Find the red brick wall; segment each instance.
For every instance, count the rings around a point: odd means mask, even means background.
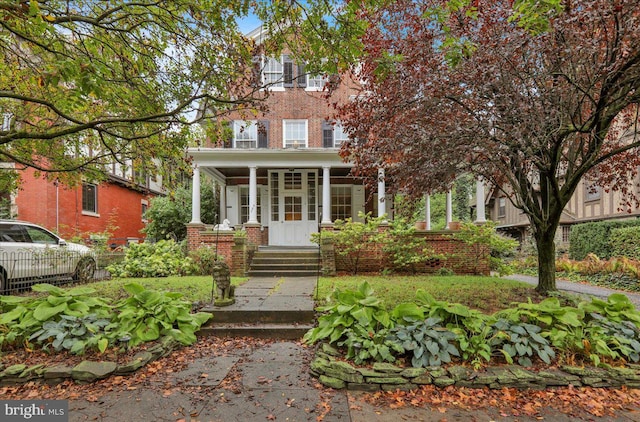
[[[451,232],[419,232],[414,235],[426,237],[428,246],[434,249],[435,253],[445,255],[447,259],[435,259],[419,266],[416,270],[423,273],[433,273],[442,268],[452,269],[457,274],[477,274],[489,275],[489,265],[486,252],[482,253],[483,258],[478,260],[476,251],[469,245],[454,239]],[[368,244],[364,249],[360,251],[357,263],[357,270],[362,273],[371,272],[377,273],[392,266],[387,256],[382,250],[381,244]],[[335,253],[336,271],[351,271],[356,257],[352,255],[347,257]]]
[[[17,218],[38,224],[56,232],[56,202],[59,232],[62,237],[69,238],[78,235],[88,239],[88,233],[98,233],[106,231],[111,226],[117,226],[117,229],[111,231],[113,238],[142,238],[146,237],[139,231],[146,225],[142,219],[142,200],[149,201],[154,195],[143,193],[114,183],[106,182],[98,185],[98,215],[89,215],[82,212],[82,187],[78,186],[73,188],[60,184],[57,188],[53,182],[40,177],[35,177],[33,169],[23,170],[21,187],[16,196]]]
[[[234,259],[234,247],[235,241],[234,232],[219,232],[209,229],[203,224],[187,224],[187,232],[188,250],[190,251],[195,250],[204,245],[211,246],[217,245],[218,255],[222,256],[232,272],[237,264]]]

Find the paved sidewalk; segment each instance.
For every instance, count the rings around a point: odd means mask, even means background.
[[[332,390],[318,387],[316,380],[310,376],[307,365],[313,355],[313,349],[304,347],[297,342],[284,341],[269,344],[261,349],[219,356],[214,353],[194,360],[185,370],[178,372],[157,373],[147,380],[146,386],[135,390],[115,389],[92,402],[85,399],[72,400],[69,404],[69,421],[195,421],[246,422],[276,420],[286,421],[369,422],[377,421],[394,422],[401,420],[422,421],[537,421],[571,421],[571,417],[547,408],[539,417],[502,417],[497,410],[481,410],[433,409],[406,407],[392,409],[387,406],[376,407],[362,400],[363,393]],[[251,279],[236,290],[237,302],[234,306],[243,309],[270,309],[313,308],[314,304],[312,296],[316,281],[314,277],[297,278],[261,278]],[[630,408],[615,418],[591,418],[595,421],[640,421],[640,413]],[[241,377],[233,389],[223,382],[228,376]],[[609,294],[596,287],[599,297]],[[162,394],[168,389],[174,389],[172,394]]]
[[[621,291],[593,285],[582,283],[578,283],[559,280],[556,280],[556,287],[560,290],[577,294],[594,296],[600,298],[606,299],[610,295],[614,293],[624,293],[637,308],[640,308],[640,294],[636,293]],[[504,278],[525,282],[533,285],[537,285],[538,281],[537,277],[516,274],[516,275],[505,276]]]

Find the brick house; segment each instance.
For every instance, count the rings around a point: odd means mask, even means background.
[[[339,154],[340,145],[346,138],[339,121],[331,121],[332,109],[324,97],[325,77],[305,73],[303,65],[294,62],[286,51],[278,57],[260,57],[261,86],[268,86],[268,111],[251,119],[235,114],[227,117],[225,123],[230,135],[227,139],[207,139],[201,146],[188,149],[193,165],[192,221],[188,226],[189,249],[195,249],[204,244],[214,244],[237,271],[240,249],[233,246],[233,232],[215,230],[200,221],[200,174],[205,173],[219,186],[221,215],[218,222],[228,221],[230,226],[246,231],[247,242],[253,248],[260,246],[286,247],[303,249],[312,246],[311,235],[321,230],[332,230],[334,220],[350,218],[358,222],[360,212],[393,218],[391,196],[387,195],[383,171],[379,170],[377,190],[369,191],[362,180],[351,175],[352,163],[343,161]],[[351,101],[358,91],[353,88],[357,82],[345,75],[334,97],[342,101]],[[259,43],[265,35],[261,27],[247,34]]]
[[[146,178],[138,183],[132,183],[132,170],[114,166],[107,180],[99,184],[85,183],[75,187],[71,187],[36,176],[34,170],[29,168],[20,171],[20,188],[11,198],[11,214],[13,218],[36,223],[59,234],[66,239],[79,236],[88,241],[90,234],[109,231],[112,237],[108,241],[110,245],[123,245],[129,242],[137,242],[145,237],[140,231],[146,225],[142,215],[149,205],[150,199],[158,195],[162,195],[162,185],[160,180]]]

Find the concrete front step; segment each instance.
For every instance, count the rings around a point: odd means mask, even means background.
[[[299,263],[294,265],[285,263],[251,263],[251,270],[286,270],[290,269],[294,270],[313,271],[317,271],[319,266],[317,263]]]
[[[219,324],[213,324],[202,327],[197,335],[204,336],[229,337],[248,337],[291,340],[302,338],[307,331],[314,327],[310,324],[260,324],[238,323],[223,323]]]
[[[228,309],[215,307],[211,308],[204,307],[201,311],[213,313],[214,317],[209,324],[214,325],[230,323],[237,324],[312,324],[316,313],[312,310],[256,310],[234,309]]]
[[[316,276],[319,272],[316,270],[302,270],[290,269],[288,270],[250,270],[248,274],[251,277],[305,277]]]

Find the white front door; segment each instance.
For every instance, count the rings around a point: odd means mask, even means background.
[[[289,171],[283,170],[279,171],[271,171],[269,175],[270,204],[269,245],[290,246],[307,246],[314,245],[311,241],[311,234],[318,231],[317,208],[317,173],[313,170],[299,170]]]

